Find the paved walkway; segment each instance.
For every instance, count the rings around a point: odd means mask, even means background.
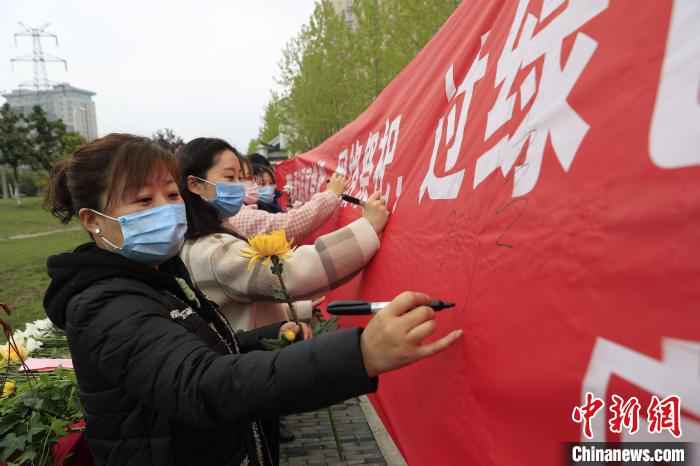
[[[294,442],[282,444],[281,453],[281,466],[314,466],[365,465],[400,466],[405,464],[390,438],[384,430],[365,397],[361,399],[355,398],[327,409],[286,417],[285,421],[289,430],[295,434],[296,438]],[[364,412],[368,412],[367,418]]]

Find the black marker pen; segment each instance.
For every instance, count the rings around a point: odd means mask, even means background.
[[[327,309],[330,314],[337,315],[368,315],[376,313],[390,304],[389,302],[376,302],[354,301],[334,301],[327,306]],[[437,311],[452,308],[456,304],[440,300],[433,300],[427,305]]]
[[[361,200],[352,196],[346,194],[342,194],[340,198],[349,203],[360,206],[364,206],[365,203]]]

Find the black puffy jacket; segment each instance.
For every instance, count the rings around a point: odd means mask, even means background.
[[[71,252],[48,258],[48,268],[52,281],[44,299],[47,316],[67,334],[80,390],[80,397],[87,423],[86,436],[97,465],[265,465],[277,463],[276,442],[263,434],[279,415],[317,409],[357,395],[376,390],[377,380],[368,378],[363,364],[360,347],[360,329],[345,330],[292,345],[280,351],[260,351],[260,337],[277,337],[279,324],[249,332],[233,334],[219,317],[214,306],[199,292],[187,293],[175,277],[192,284],[179,258],[175,258],[155,270],[98,248],[91,242]]]

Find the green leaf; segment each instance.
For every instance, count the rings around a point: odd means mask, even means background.
[[[261,344],[265,350],[278,350],[283,348],[291,344],[290,342],[285,339],[281,338],[273,339],[263,338],[261,340]]]
[[[42,410],[45,400],[35,395],[35,393],[27,392],[28,396],[24,397],[22,401],[24,405],[34,410]]]
[[[315,320],[312,328],[314,333],[314,335],[318,335],[331,332],[337,330],[338,326],[338,322],[337,317],[333,317],[327,320],[320,317],[316,320]]]
[[[11,416],[3,416],[0,425],[0,439],[8,432],[12,430],[18,426],[23,424],[21,417],[14,416],[10,417]]]
[[[54,419],[50,426],[51,431],[58,437],[66,435],[69,422],[59,419]]]
[[[37,452],[32,449],[27,449],[18,457],[14,459],[12,464],[16,464],[20,465],[27,464],[34,464],[33,460],[37,457]]]
[[[22,451],[26,448],[27,440],[25,436],[19,436],[14,433],[10,433],[3,438],[0,442],[0,446],[3,450],[2,456],[0,454],[0,461],[7,461],[11,455],[18,451]]]

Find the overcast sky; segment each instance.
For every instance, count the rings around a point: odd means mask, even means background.
[[[49,40],[43,42],[45,52],[68,59],[68,73],[60,64],[48,65],[48,79],[95,91],[99,135],[117,131],[148,135],[160,128],[169,127],[186,140],[199,136],[212,136],[225,138],[245,151],[249,140],[257,135],[264,106],[273,87],[283,47],[301,28],[313,12],[314,0],[118,0],[0,0],[0,91],[14,90],[20,82],[32,80],[32,63],[9,65],[12,57],[32,53],[31,38],[18,38],[18,47],[14,48],[13,33],[20,31],[19,21],[34,27],[50,21],[49,31],[59,35],[59,47]]]

